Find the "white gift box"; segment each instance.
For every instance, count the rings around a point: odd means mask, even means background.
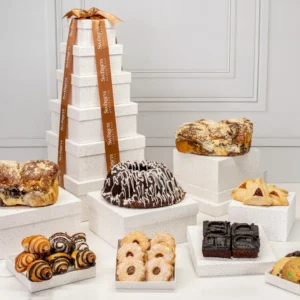
[[[118,281],[117,278],[117,260],[116,258],[115,275],[115,285],[116,289],[133,290],[175,290],[176,288],[176,263],[175,261],[173,279],[169,281],[159,282],[158,280],[157,282],[151,281],[141,281],[137,282],[127,281]],[[117,259],[117,254],[120,247],[121,241],[122,240],[118,240],[117,244],[116,257]]]
[[[261,224],[269,240],[283,242],[287,241],[288,237],[293,226],[295,221],[296,205],[296,193],[290,192],[288,196],[289,206],[272,206],[268,207],[244,205],[242,202],[233,200],[230,202],[228,210],[228,217],[229,221],[234,222],[259,223]]]
[[[260,168],[260,151],[252,147],[248,153],[242,156],[228,157],[218,157],[206,156],[184,153],[179,152],[177,149],[174,149],[173,156],[173,161],[174,175],[178,180],[215,193],[223,192],[234,188],[246,179],[251,178],[263,177],[264,172]]]
[[[85,46],[90,46],[94,44],[93,40],[92,27],[92,21],[90,20],[78,20],[77,27],[77,32],[76,45]],[[109,46],[116,43],[116,28],[112,23],[107,20],[105,20],[106,30],[108,42]],[[69,30],[69,26],[70,20],[65,19],[67,20],[64,22],[63,37],[63,41],[66,42],[67,40]]]
[[[94,46],[88,46],[84,47],[75,45],[73,48],[73,74],[81,76],[93,75],[97,74],[96,68],[95,57]],[[109,46],[109,53],[110,65],[111,73],[120,73],[122,70],[122,63],[123,45],[116,44]],[[66,43],[60,43],[61,61],[61,69],[64,69],[66,48]]]
[[[13,253],[18,253],[22,252],[21,242],[23,238],[32,235],[41,234],[49,237],[54,232],[66,231],[67,232],[78,232],[80,228],[80,217],[81,209],[80,200],[68,192],[60,188],[59,197],[56,203],[50,206],[37,208],[17,206],[13,207],[0,207],[0,259],[3,259],[4,257]]]
[[[99,107],[91,108],[80,108],[70,105],[68,107],[68,138],[73,141],[80,144],[98,142],[104,140],[103,133],[101,111]],[[123,138],[137,135],[137,123],[138,105],[132,102],[128,104],[116,105],[115,109],[118,138]],[[58,134],[60,121],[60,100],[50,100],[51,120],[51,125],[52,131]]]
[[[78,181],[71,177],[72,176],[65,175],[64,178],[65,189],[76,196],[77,197],[81,200],[81,220],[82,222],[87,221],[89,220],[88,213],[89,209],[87,203],[87,193],[94,191],[97,191],[102,190],[105,179],[106,178],[92,180],[84,181]]]
[[[96,75],[86,76],[82,76],[72,75],[72,84],[71,97],[70,97],[72,105],[82,108],[99,107],[100,105],[97,77]],[[116,105],[128,103],[130,102],[130,94],[131,72],[122,72],[117,74],[112,74],[112,84],[113,88],[114,104]],[[61,99],[62,86],[63,78],[63,70],[57,70],[58,94],[58,99]]]
[[[102,197],[100,192],[92,192],[88,194],[87,201],[89,208],[89,229],[115,248],[117,247],[117,241],[122,238],[128,233],[136,230],[144,232],[149,238],[158,232],[168,232],[173,235],[177,243],[181,243],[186,242],[186,227],[192,225],[196,225],[198,209],[197,204],[192,198],[187,197],[178,204],[160,208],[138,209],[134,209],[124,208],[112,205],[109,203]]]
[[[104,142],[100,142],[84,144],[79,144],[67,139],[66,142],[66,174],[79,181],[86,181],[88,180],[105,178],[107,174]],[[120,161],[128,161],[142,160],[144,159],[145,137],[137,134],[136,136],[119,139]],[[48,156],[49,160],[56,162],[58,153],[58,135],[51,131],[47,131]]]
[[[202,226],[189,226],[187,230],[188,242],[190,252],[195,271],[198,277],[232,276],[245,275],[264,274],[267,270],[271,269],[276,260],[276,258],[273,252],[266,236],[262,228],[259,224],[260,246],[260,250],[257,259],[235,258],[228,259],[224,258],[203,257],[202,252],[203,231]]]
[[[26,278],[25,272],[21,273],[16,272],[15,267],[15,259],[16,255],[6,257],[6,267],[21,283],[25,287],[32,293],[44,290],[49,289],[68,284],[96,277],[96,267],[94,266],[87,269],[79,270],[69,270],[66,274],[55,275],[49,280],[41,282],[32,282]]]
[[[287,280],[281,278],[277,276],[272,275],[268,272],[266,272],[265,275],[265,282],[272,285],[285,290],[291,292],[295,294],[300,295],[300,285]]]

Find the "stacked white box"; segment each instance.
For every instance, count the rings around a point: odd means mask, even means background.
[[[227,214],[232,190],[240,184],[244,179],[254,179],[258,177],[264,177],[264,172],[261,166],[260,159],[260,150],[253,148],[245,155],[233,157],[216,157],[182,153],[174,148],[173,159],[174,174],[186,192],[194,196],[199,205],[199,211],[215,217],[221,216]]]
[[[78,20],[76,42],[73,48],[73,72],[71,80],[71,92],[68,109],[68,138],[66,144],[66,165],[65,188],[82,200],[82,221],[88,220],[87,206],[85,205],[87,192],[102,190],[104,180],[107,174],[104,142],[97,76],[92,31],[92,20]],[[130,101],[131,72],[123,72],[122,65],[123,46],[116,43],[116,28],[109,21],[105,20],[109,49],[109,53],[117,129],[121,161],[132,160],[144,160],[145,137],[137,134],[137,120],[138,106]],[[58,149],[58,140],[60,116],[60,102],[62,89],[63,75],[69,21],[65,21],[63,36],[63,42],[60,46],[60,68],[57,72],[58,92],[58,100],[50,100],[51,120],[51,131],[47,131],[48,158],[53,161],[57,161]]]
[[[245,205],[241,202],[232,200],[229,206],[228,213],[228,217],[229,221],[233,222],[256,223],[261,224],[269,240],[274,241],[282,242],[286,242],[290,233],[295,222],[296,206],[296,193],[290,192],[288,196],[289,206],[273,206],[269,207],[255,206]]]
[[[159,208],[137,209],[132,209],[116,206],[109,203],[101,196],[100,192],[90,192],[87,197],[87,201],[89,208],[89,229],[95,233],[115,248],[117,247],[118,239],[122,239],[126,234],[132,231],[137,230],[143,231],[149,238],[158,232],[169,232],[175,239],[177,243],[181,243],[186,242],[186,230],[187,226],[197,225],[197,219],[198,207],[196,202],[191,197],[187,196],[179,204]]]
[[[71,233],[77,233],[80,229],[80,224],[81,204],[80,200],[67,191],[60,189],[59,193],[59,197],[56,203],[50,206],[34,208],[30,207],[22,207],[18,206],[14,207],[0,207],[0,259],[2,259],[6,256],[22,252],[21,240],[25,237],[30,235],[39,234],[49,236],[56,232],[64,231]]]

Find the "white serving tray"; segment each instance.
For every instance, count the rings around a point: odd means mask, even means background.
[[[117,278],[117,260],[116,258],[115,274],[115,288],[118,289],[124,289],[129,290],[127,289],[134,290],[175,290],[176,288],[176,264],[175,262],[174,269],[173,281],[163,282],[150,282],[144,281],[138,282],[134,282],[118,281]],[[117,250],[116,252],[116,256],[117,258],[117,252],[120,247],[120,244],[121,240],[118,240]]]
[[[15,259],[16,255],[12,255],[5,258],[6,264],[6,268],[32,293],[53,288],[71,283],[88,279],[96,277],[96,267],[91,267],[87,269],[81,270],[71,270],[64,274],[60,275],[53,276],[50,280],[41,282],[32,282],[26,278],[25,272],[21,273],[16,272],[15,267]]]
[[[282,289],[286,290],[295,294],[300,295],[300,285],[281,278],[270,274],[271,273],[267,272],[265,274],[265,282],[272,285]]]
[[[276,260],[276,258],[270,246],[262,227],[259,225],[260,244],[261,242],[260,248],[259,257],[255,259],[241,259],[233,258],[229,259],[217,258],[211,258],[203,257],[202,252],[203,231],[202,226],[189,226],[187,229],[187,235],[190,252],[196,273],[199,277],[222,276],[251,275],[258,274],[262,274],[271,269]]]

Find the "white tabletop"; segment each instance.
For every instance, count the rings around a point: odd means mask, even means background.
[[[299,300],[299,296],[293,294],[265,283],[263,275],[230,277],[224,277],[202,278],[197,277],[194,271],[187,244],[180,244],[177,248],[177,287],[175,291],[168,292],[116,291],[114,287],[114,277],[115,251],[112,247],[88,230],[88,223],[82,223],[82,231],[87,233],[87,237],[90,247],[97,255],[97,277],[92,279],[32,294],[27,291],[16,278],[12,277],[4,268],[4,262],[0,261],[0,300],[25,299],[74,299],[72,300],[93,299],[148,300],[173,299],[171,300],[194,299],[200,300],[211,299],[223,300],[232,299],[280,299]],[[297,214],[298,218],[287,243],[271,242],[271,245],[277,258],[284,256],[290,251],[300,250],[300,205],[298,205]],[[208,219],[207,216],[199,215],[198,222],[200,223],[204,218]],[[226,219],[225,215],[222,219]],[[298,192],[298,199],[300,196]]]

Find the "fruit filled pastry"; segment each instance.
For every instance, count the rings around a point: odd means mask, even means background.
[[[171,234],[164,232],[156,233],[150,240],[143,232],[135,231],[127,234],[120,242],[120,246],[117,253],[117,258],[116,277],[118,281],[171,281],[173,278],[174,269],[176,254],[175,255],[176,244],[175,240]]]
[[[242,202],[246,205],[261,206],[288,206],[289,204],[287,197],[288,195],[288,191],[279,188],[274,185],[267,186],[265,182],[260,178],[255,179],[257,180],[246,180],[240,184],[237,188],[232,191],[232,199]]]

